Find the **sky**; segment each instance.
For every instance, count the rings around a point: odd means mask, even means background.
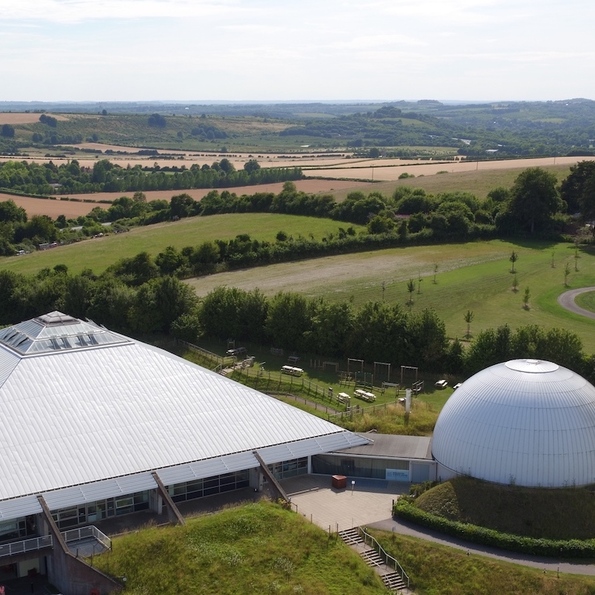
[[[369,100],[388,101],[428,99],[472,101],[595,99],[595,46],[592,28],[595,21],[595,1],[585,0],[0,0],[0,101],[316,101]]]

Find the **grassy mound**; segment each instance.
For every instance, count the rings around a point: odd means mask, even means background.
[[[157,593],[161,595],[180,594],[295,593],[317,595],[324,593],[349,594],[385,593],[380,579],[357,554],[334,535],[330,536],[298,515],[271,503],[258,503],[227,509],[213,515],[188,519],[186,525],[174,527],[153,527],[114,539],[112,551],[94,559],[94,564],[108,574],[127,577],[127,593],[134,595]]]
[[[586,595],[595,593],[595,578],[591,576],[576,576],[538,568],[532,568],[477,555],[453,548],[400,534],[370,530],[387,552],[396,557],[405,569],[414,584],[416,592],[437,595],[511,595],[522,594],[559,595],[563,593],[567,595]]]
[[[494,529],[501,532],[537,538],[556,539],[591,539],[595,533],[595,495],[590,489],[582,488],[543,489],[496,485],[469,478],[460,477],[438,485],[419,496],[416,501],[416,506],[425,511],[448,519]]]

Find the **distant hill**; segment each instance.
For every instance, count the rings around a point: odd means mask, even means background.
[[[4,153],[21,153],[29,147],[53,147],[87,141],[152,148],[212,151],[301,151],[305,145],[310,150],[352,150],[365,155],[373,149],[387,156],[405,157],[463,155],[477,159],[593,154],[595,143],[595,101],[576,98],[560,101],[534,102],[485,102],[479,103],[443,102],[434,100],[381,102],[272,102],[268,103],[132,102],[45,103],[39,102],[0,102],[0,125],[2,112],[40,114],[33,122],[17,122],[1,126],[0,151]]]

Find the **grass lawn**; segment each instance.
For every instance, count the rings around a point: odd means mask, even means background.
[[[135,595],[158,593],[162,595],[186,594],[289,593],[309,595],[334,594],[340,595],[386,593],[379,579],[358,555],[334,536],[307,522],[300,516],[268,502],[234,507],[209,516],[188,519],[185,526],[151,527],[113,539],[113,551],[93,558],[93,565],[113,576],[127,576],[126,592]],[[398,559],[409,575],[416,593],[464,595],[489,594],[510,594],[581,595],[595,592],[595,578],[562,574],[491,559],[400,534],[370,530],[386,550]]]
[[[287,356],[273,355],[261,346],[244,343],[249,355],[255,355],[256,365],[232,373],[230,378],[268,394],[272,394],[289,404],[356,432],[364,432],[374,429],[380,433],[423,436],[431,434],[440,411],[453,391],[450,386],[443,390],[435,389],[436,375],[419,374],[419,380],[424,380],[424,388],[420,394],[412,398],[412,410],[409,416],[405,416],[405,406],[397,400],[406,396],[403,388],[398,392],[394,386],[381,391],[381,381],[376,378],[373,392],[377,399],[370,404],[354,397],[355,382],[343,383],[333,367],[324,369],[311,367],[312,360],[305,354],[297,364],[305,371],[301,377],[288,376],[280,373],[280,368],[287,363]],[[191,350],[178,352],[180,356],[211,369],[217,364]],[[227,348],[223,341],[201,341],[201,347],[221,356]],[[346,405],[338,403],[337,396],[342,391],[351,396],[350,406],[360,408],[360,412],[349,415]],[[400,383],[400,370],[392,366],[390,382]],[[403,379],[403,386],[409,386],[414,378],[411,374]],[[346,371],[346,362],[337,360],[340,371]]]
[[[284,231],[290,235],[308,237],[312,234],[319,239],[331,233],[337,234],[339,227],[347,228],[351,224],[345,224],[327,219],[278,214],[243,213],[189,218],[174,222],[134,228],[125,233],[87,240],[79,243],[21,256],[0,258],[0,268],[26,274],[33,274],[46,267],[52,268],[58,264],[65,264],[70,272],[77,273],[88,267],[98,274],[121,258],[134,256],[141,252],[145,251],[155,256],[169,245],[181,249],[187,246],[196,246],[206,241],[234,239],[239,234],[249,234],[252,238],[264,241],[274,241],[278,231]],[[354,229],[359,230],[361,226],[353,225]]]
[[[595,312],[595,292],[586,292],[577,296],[575,300],[576,304],[583,308],[592,312]]]
[[[462,476],[439,484],[419,496],[415,501],[417,507],[427,512],[453,520],[494,529],[501,532],[537,538],[554,539],[591,539],[595,531],[595,504],[591,488],[575,487],[548,489],[529,488],[511,485],[499,485]]]
[[[248,290],[258,287],[269,296],[282,290],[300,293],[312,298],[322,296],[332,301],[351,301],[356,307],[370,300],[396,302],[406,309],[408,299],[407,282],[411,279],[416,282],[412,311],[433,308],[445,322],[448,336],[462,340],[468,330],[464,318],[467,311],[474,312],[470,329],[472,337],[482,330],[508,324],[513,328],[535,323],[546,328],[560,327],[575,333],[581,338],[586,353],[595,353],[595,321],[566,311],[557,302],[558,296],[568,289],[595,286],[595,254],[592,248],[582,248],[576,253],[573,244],[534,242],[516,243],[494,240],[493,241],[400,248],[316,259],[268,266],[210,276],[189,281],[199,295],[205,295],[219,285],[233,286]],[[513,250],[518,254],[514,275],[511,271],[510,256]],[[526,288],[530,291],[529,310],[522,307]],[[516,276],[517,291],[512,290]],[[565,277],[566,266],[571,272]]]

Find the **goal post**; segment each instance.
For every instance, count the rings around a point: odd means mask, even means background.
[[[384,362],[378,362],[374,361],[373,368],[374,378],[377,383],[380,384],[384,382],[390,382],[391,368],[391,364]]]
[[[404,387],[406,379],[410,380],[412,375],[415,377],[411,380],[411,384],[418,381],[418,367],[414,366],[407,366],[401,365],[401,379],[400,384]]]

